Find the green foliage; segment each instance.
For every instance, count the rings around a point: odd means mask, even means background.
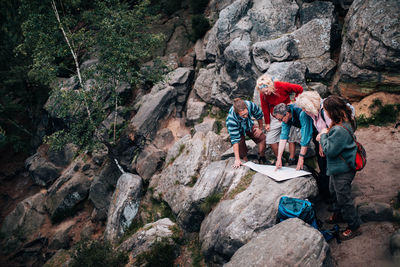
[[[200,209],[204,214],[208,214],[212,209],[214,207],[217,205],[223,196],[223,193],[214,193],[204,199],[200,205]]]
[[[389,104],[383,105],[380,99],[375,99],[369,107],[371,111],[371,117],[365,117],[364,113],[356,118],[357,125],[361,127],[366,127],[370,125],[376,125],[380,126],[389,124],[390,123],[395,123],[400,113],[400,104]]]
[[[192,262],[192,266],[195,267],[199,267],[204,266],[204,259],[203,255],[201,251],[201,244],[199,241],[198,237],[197,235],[194,239],[189,242],[189,249],[191,253]]]
[[[20,12],[24,15],[25,20],[22,24],[22,32],[25,40],[18,46],[17,51],[22,54],[31,54],[33,63],[27,75],[41,83],[55,87],[51,92],[51,101],[47,109],[64,122],[64,127],[45,140],[54,147],[59,148],[66,143],[71,142],[76,144],[83,150],[91,150],[96,142],[110,142],[94,132],[108,113],[122,103],[127,103],[128,99],[121,99],[118,92],[119,88],[127,84],[134,88],[147,82],[156,82],[161,78],[164,70],[162,62],[157,60],[151,67],[142,68],[142,64],[147,60],[151,59],[151,55],[162,39],[163,35],[150,33],[149,27],[156,17],[150,16],[149,1],[145,0],[136,1],[130,5],[124,1],[115,0],[101,1],[86,1],[78,0],[65,2],[48,0],[44,1],[37,1],[21,0]],[[55,77],[69,77],[75,74],[82,79],[77,79],[77,85],[60,88],[54,83]],[[86,60],[90,56],[94,56],[98,59],[97,63],[83,69],[76,66],[73,56],[75,55],[79,64]],[[60,24],[56,18],[56,11],[51,7],[53,2],[60,17]]]
[[[70,267],[88,267],[107,266],[114,267],[125,266],[128,262],[128,257],[125,252],[115,251],[110,244],[111,243],[105,242],[104,243],[94,240],[85,240],[77,243],[73,251],[73,259]]]
[[[121,244],[123,242],[135,233],[145,225],[141,217],[137,216],[133,219],[133,220],[130,225],[125,231],[120,241]]]
[[[190,0],[189,3],[190,9],[193,14],[203,14],[208,4],[209,0]]]
[[[229,199],[233,199],[236,195],[242,192],[248,188],[252,181],[252,177],[257,173],[255,171],[249,170],[246,174],[246,175],[242,177],[239,183],[229,194],[227,198]]]
[[[205,34],[210,28],[210,24],[207,18],[204,17],[204,15],[194,15],[191,19],[193,35],[192,33],[192,41],[194,42],[203,37]]]
[[[174,266],[174,261],[176,257],[177,245],[172,242],[167,238],[163,238],[159,241],[156,241],[152,246],[150,250],[141,254],[136,257],[136,262],[139,266],[154,267],[158,267],[163,266],[165,267]]]

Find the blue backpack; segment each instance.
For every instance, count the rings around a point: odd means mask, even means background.
[[[320,232],[324,237],[326,241],[336,238],[337,242],[340,243],[339,236],[339,226],[335,225],[332,229],[319,229],[319,224],[312,204],[310,201],[284,196],[282,196],[279,202],[277,218],[278,222],[291,218],[299,218],[312,226],[316,229],[320,231]]]
[[[279,202],[277,218],[279,222],[280,222],[289,218],[299,218],[301,219],[315,228],[318,229],[317,218],[316,220],[315,212],[312,206],[312,203],[306,200],[298,199],[285,196],[282,196]]]

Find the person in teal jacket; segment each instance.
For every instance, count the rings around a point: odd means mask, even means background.
[[[313,128],[313,123],[311,118],[300,108],[294,104],[287,105],[282,102],[274,107],[273,115],[278,121],[282,121],[282,128],[281,132],[279,145],[278,150],[278,154],[276,164],[276,169],[282,168],[282,157],[285,146],[289,138],[290,128],[293,126],[301,129],[301,138],[300,143],[301,147],[296,169],[297,170],[303,169],[304,161],[304,157],[307,151],[310,142],[312,138]],[[290,158],[294,158],[294,155],[290,155]]]
[[[360,225],[360,221],[351,192],[351,184],[355,175],[355,159],[357,148],[353,138],[355,127],[355,122],[352,115],[352,112],[345,101],[340,96],[329,96],[323,103],[324,109],[332,121],[331,125],[327,129],[323,129],[317,136],[317,140],[321,144],[323,151],[327,158],[327,173],[330,177],[329,188],[333,196],[333,207],[335,211],[326,222],[334,224],[340,222],[347,222],[348,226],[345,230],[340,233],[340,238],[345,241],[361,234]]]

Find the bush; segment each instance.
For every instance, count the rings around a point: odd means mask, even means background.
[[[383,105],[380,99],[375,99],[369,107],[371,111],[371,117],[366,117],[363,115],[358,116],[356,119],[358,126],[365,127],[369,125],[377,125],[379,126],[386,125],[389,123],[395,123],[400,112],[400,104],[389,104]]]
[[[210,25],[208,19],[206,18],[202,15],[194,15],[191,20],[192,26],[192,32],[193,30],[192,37],[192,41],[194,42],[199,39],[203,37],[208,30],[210,29]]]
[[[110,243],[106,242],[102,243],[98,241],[94,240],[84,240],[76,244],[73,251],[73,257],[71,267],[94,267],[101,266],[114,267],[125,266],[128,262],[129,259],[126,253],[122,252],[118,252],[114,251]]]
[[[174,266],[174,261],[176,257],[176,253],[177,245],[170,242],[168,238],[164,238],[154,243],[150,251],[145,252],[137,256],[136,262],[139,266],[154,267],[158,267],[162,266],[165,267]]]

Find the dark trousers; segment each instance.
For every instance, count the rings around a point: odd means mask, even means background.
[[[355,175],[355,171],[348,172],[330,176],[329,188],[333,196],[333,208],[339,212],[343,218],[348,224],[350,229],[355,230],[360,226],[360,220],[358,216],[357,210],[354,204],[354,200],[351,193],[351,184],[353,180]]]
[[[318,132],[317,131],[314,126],[313,137],[313,141],[315,146],[315,150],[317,158],[319,169],[320,171],[318,175],[317,181],[317,185],[319,190],[319,194],[321,198],[327,201],[331,201],[332,197],[329,188],[329,176],[326,174],[327,170],[327,162],[326,157],[321,157],[319,154],[319,142],[315,139]]]

